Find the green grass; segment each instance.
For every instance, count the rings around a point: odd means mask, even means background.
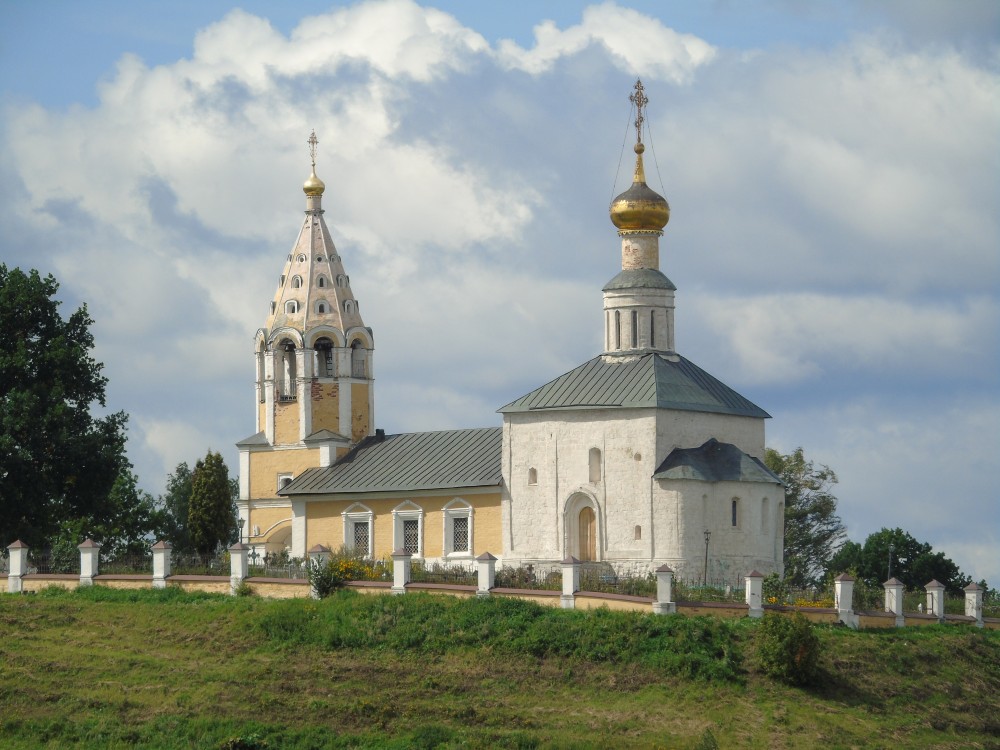
[[[34,596],[0,595],[0,748],[177,748],[509,748],[704,747],[716,740],[719,747],[885,747],[1000,748],[1000,633],[945,626],[859,633],[840,628],[817,628],[823,651],[821,685],[810,689],[792,688],[752,672],[754,621],[564,611],[507,599],[461,599],[433,595],[364,596],[345,591],[323,601],[281,601],[188,594],[176,590],[118,591],[95,587],[77,592],[47,592]]]

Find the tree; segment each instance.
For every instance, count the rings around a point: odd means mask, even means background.
[[[853,542],[846,543],[828,563],[828,571],[833,574],[849,572],[870,587],[879,587],[889,576],[890,545],[892,558],[891,575],[903,582],[908,589],[921,589],[932,580],[936,580],[944,585],[949,593],[959,594],[963,588],[971,582],[971,578],[961,573],[959,566],[940,552],[934,552],[930,544],[918,541],[911,535],[900,528],[892,529],[883,528],[867,537],[863,545]]]
[[[793,585],[803,586],[818,581],[832,556],[840,547],[845,537],[845,527],[836,512],[838,500],[829,489],[838,481],[832,469],[824,465],[816,467],[812,461],[805,459],[803,450],[800,446],[789,456],[768,448],[765,453],[765,464],[785,484],[784,535],[784,566],[786,579]]]
[[[192,488],[192,472],[186,462],[181,462],[168,477],[165,493],[159,496],[158,503],[163,515],[160,538],[170,543],[175,554],[185,554],[193,552],[194,548],[188,528],[188,517]]]
[[[93,323],[85,305],[64,319],[59,315],[56,280],[50,275],[43,278],[35,271],[26,272],[0,264],[0,327],[6,339],[0,350],[0,545],[5,547],[17,537],[32,547],[42,548],[63,522],[84,517],[96,523],[109,523],[118,506],[107,501],[117,478],[130,467],[124,453],[127,416],[121,411],[96,419],[90,412],[95,403],[106,407],[104,367],[90,355],[95,343],[90,328]]]
[[[188,515],[188,529],[193,546],[200,554],[208,554],[233,538],[235,530],[235,519],[233,511],[232,484],[228,475],[228,470],[220,454],[209,450],[204,459],[198,461],[192,474],[191,492]]]

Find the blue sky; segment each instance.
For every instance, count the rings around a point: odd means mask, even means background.
[[[113,407],[131,413],[130,453],[144,486],[157,493],[173,466],[220,448],[235,467],[234,442],[253,432],[252,346],[304,207],[300,186],[308,171],[305,137],[316,128],[328,221],[376,341],[377,424],[391,431],[499,424],[495,409],[600,351],[602,285],[617,271],[619,243],[605,211],[629,170],[617,175],[631,83],[641,74],[650,97],[651,182],[672,204],[660,265],[678,287],[677,338],[679,351],[769,411],[768,444],[786,452],[802,445],[810,457],[837,470],[841,513],[855,541],[883,526],[900,526],[950,555],[974,577],[1000,581],[998,277],[1000,140],[1000,6],[993,2],[434,3],[369,3],[6,2],[0,11],[0,260],[56,274],[67,304],[89,303]]]

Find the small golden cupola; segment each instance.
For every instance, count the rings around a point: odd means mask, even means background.
[[[317,197],[322,196],[325,190],[325,183],[316,175],[315,166],[315,161],[316,145],[319,143],[313,130],[308,141],[310,147],[311,163],[312,167],[310,177],[303,183],[303,190],[307,197]]]
[[[645,118],[643,113],[648,99],[645,95],[641,81],[637,80],[633,93],[629,97],[635,106],[637,114],[635,124],[637,137],[634,149],[637,156],[633,182],[629,188],[612,200],[609,211],[612,223],[618,228],[620,234],[636,232],[653,232],[660,233],[669,221],[670,211],[667,200],[646,185],[643,163],[643,153],[645,149],[642,139],[642,126]]]

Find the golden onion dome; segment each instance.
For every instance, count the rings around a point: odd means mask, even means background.
[[[303,183],[303,191],[308,196],[322,196],[325,190],[325,184],[322,180],[318,178],[315,172],[315,168],[314,165],[310,177]]]
[[[609,211],[612,223],[621,231],[661,231],[669,221],[670,211],[667,200],[647,186],[644,172],[642,156],[645,146],[640,142],[634,146],[637,157],[633,184],[624,192],[612,200]]]

